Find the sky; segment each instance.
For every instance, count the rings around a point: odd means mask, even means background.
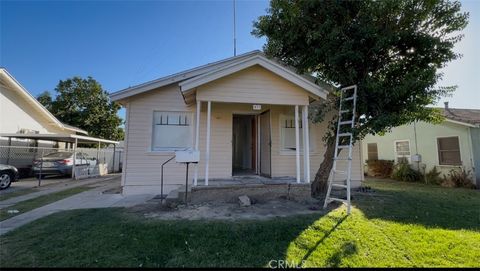
[[[91,76],[101,83],[108,92],[113,92],[154,79],[221,59],[233,56],[233,1],[107,1],[16,1],[0,0],[0,66],[4,67],[28,90],[35,96],[47,90],[52,92],[60,80],[75,76]],[[449,64],[444,70],[444,79],[441,85],[457,85],[458,89],[453,96],[441,100],[439,104],[443,106],[443,101],[449,101],[451,107],[480,109],[480,70],[477,65],[480,61],[480,33],[480,1],[468,0],[462,2],[464,10],[470,12],[470,23],[464,31],[465,37],[455,48],[456,52],[463,54],[463,58]],[[268,1],[246,1],[236,0],[237,29],[237,54],[263,48],[266,39],[251,36],[253,21],[261,15],[265,14],[268,7]]]

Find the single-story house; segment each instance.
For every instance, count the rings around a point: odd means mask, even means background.
[[[446,120],[439,124],[435,124],[423,122],[417,122],[393,128],[392,130],[384,135],[367,135],[362,142],[363,156],[365,160],[392,160],[396,163],[403,161],[407,161],[422,172],[431,170],[434,166],[445,175],[452,169],[464,168],[466,170],[471,172],[472,179],[476,181],[477,187],[480,187],[480,110],[472,109],[464,109],[450,108],[447,101],[444,108],[440,108]],[[420,162],[416,158],[416,154],[420,155]]]
[[[174,155],[175,150],[190,148],[200,151],[200,163],[195,167],[191,167],[189,182],[195,185],[208,185],[210,179],[231,179],[235,176],[259,175],[269,178],[289,178],[295,182],[308,183],[313,179],[322,160],[325,147],[322,138],[327,128],[327,123],[312,123],[308,118],[309,105],[326,98],[328,89],[315,83],[312,77],[299,75],[290,68],[275,60],[268,58],[260,51],[254,51],[167,76],[113,93],[110,98],[126,108],[126,126],[122,184],[124,194],[160,193],[160,166]],[[185,183],[185,165],[173,163],[165,166],[164,181],[165,194]],[[353,157],[352,179],[358,186],[363,177],[361,153],[359,144],[354,147]]]

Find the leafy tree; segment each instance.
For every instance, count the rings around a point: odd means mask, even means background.
[[[55,90],[57,95],[55,99],[51,98],[50,93],[46,92],[42,93],[37,99],[49,109],[51,113],[61,121],[88,131],[89,135],[102,138],[116,140],[122,140],[124,136],[124,131],[120,126],[122,122],[121,118],[116,114],[121,107],[118,103],[110,101],[108,94],[96,80],[91,77],[85,79],[78,77],[75,77],[64,80],[60,80]]]
[[[43,91],[38,97],[37,95],[37,99],[47,110],[51,111],[52,107],[52,104],[53,100],[51,95],[49,91]]]
[[[265,36],[267,40],[264,50],[268,56],[274,57],[296,68],[299,72],[315,74],[319,81],[324,81],[336,87],[325,102],[313,109],[311,118],[315,121],[321,121],[328,117],[330,128],[325,139],[327,146],[323,161],[312,184],[312,196],[319,196],[324,194],[328,178],[333,162],[336,119],[334,111],[338,106],[338,88],[356,84],[358,87],[356,125],[353,131],[355,140],[360,140],[367,134],[374,134],[387,132],[393,127],[419,120],[433,122],[441,120],[439,112],[425,106],[435,103],[441,97],[453,92],[455,87],[436,87],[442,75],[438,70],[461,56],[453,52],[454,44],[461,40],[462,36],[459,32],[468,24],[468,14],[460,11],[461,4],[457,1],[439,0],[413,0],[351,1],[331,0],[321,1],[299,0],[272,0],[267,15],[260,17],[254,24],[253,34],[259,37]]]

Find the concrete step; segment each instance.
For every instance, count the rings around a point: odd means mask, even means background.
[[[172,190],[167,196],[165,200],[166,203],[168,204],[173,203],[177,203],[179,200],[179,194],[178,189],[174,189],[176,190]]]

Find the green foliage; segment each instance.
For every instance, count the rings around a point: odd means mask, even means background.
[[[444,175],[443,177],[442,186],[451,187],[473,188],[475,188],[475,186],[471,177],[471,172],[470,170],[466,171],[465,168],[463,168],[460,170],[453,169],[449,171],[448,175]]]
[[[55,90],[57,95],[55,99],[52,99],[49,93],[42,93],[37,99],[49,109],[51,113],[64,123],[78,127],[87,131],[91,136],[114,140],[122,140],[124,137],[124,131],[120,126],[122,122],[121,118],[116,114],[121,107],[118,103],[110,101],[108,94],[96,80],[91,77],[85,79],[78,77],[75,77],[60,81]]]
[[[42,218],[0,237],[0,268],[17,267],[30,268],[74,267],[95,268],[107,267],[117,269],[123,267],[139,268],[194,267],[212,268],[245,267],[267,267],[272,259],[300,263],[305,259],[304,267],[477,267],[480,256],[480,225],[478,221],[478,208],[480,201],[477,191],[462,189],[450,189],[418,183],[397,182],[389,180],[365,180],[366,184],[374,189],[377,196],[356,194],[351,216],[345,216],[345,207],[341,206],[326,213],[317,211],[310,215],[305,215],[256,220],[162,220],[161,215],[157,218],[145,218],[145,212],[154,214],[159,209],[149,205],[147,211],[135,208],[111,208],[65,211]]]
[[[393,169],[394,161],[390,160],[367,160],[368,172],[371,176],[386,178],[391,176]]]
[[[411,168],[409,164],[404,162],[402,162],[395,165],[394,168],[392,175],[392,179],[399,181],[412,182],[418,182],[422,180],[422,175],[417,171]]]
[[[274,57],[298,69],[297,71],[317,75],[319,84],[323,81],[337,87],[341,87],[354,84],[358,84],[357,116],[358,124],[354,131],[356,139],[361,139],[367,134],[375,134],[389,131],[391,128],[418,120],[438,123],[442,118],[437,110],[425,106],[454,91],[455,87],[436,87],[442,76],[438,71],[451,61],[461,57],[453,51],[454,45],[463,37],[458,32],[467,26],[468,14],[461,12],[459,1],[437,0],[420,1],[416,0],[350,1],[333,0],[321,1],[299,0],[272,0],[267,15],[260,17],[254,24],[254,35],[268,38],[264,50],[268,56]],[[313,111],[313,120],[321,121],[330,110],[338,107],[337,94],[335,93],[319,108]],[[335,125],[330,125],[331,130],[335,130]]]
[[[52,104],[53,100],[51,95],[49,91],[45,91],[38,96],[37,95],[37,100],[48,110],[51,112],[52,108]]]
[[[426,173],[424,177],[425,179],[425,183],[430,184],[434,184],[438,185],[442,183],[443,180],[441,176],[441,172],[437,170],[437,168],[435,165],[431,170]]]

